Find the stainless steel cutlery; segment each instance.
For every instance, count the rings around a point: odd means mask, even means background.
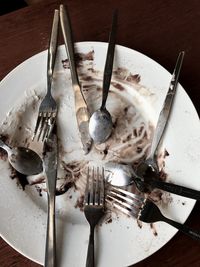
[[[137,171],[138,175],[142,175],[144,174],[146,169],[150,168],[154,171],[158,173],[160,171],[159,170],[156,157],[157,155],[157,150],[165,131],[173,105],[173,102],[177,87],[178,83],[178,80],[184,56],[185,53],[183,51],[179,53],[171,80],[167,94],[164,101],[163,106],[160,112],[158,120],[153,137],[152,144],[151,142],[150,150],[149,154],[145,160],[141,162],[141,164],[137,167]]]
[[[134,194],[125,190],[119,188],[111,187],[111,188],[107,190],[106,198],[106,202],[110,204],[122,212],[139,220],[143,222],[149,223],[153,223],[158,221],[162,221],[167,223],[176,228],[182,232],[190,237],[199,241],[200,241],[200,231],[196,231],[185,225],[177,222],[164,216],[161,212],[157,205],[148,199],[136,194]]]
[[[87,220],[90,226],[90,232],[88,248],[86,264],[86,267],[93,267],[95,266],[94,241],[94,231],[96,226],[99,222],[100,220],[103,216],[105,211],[104,204],[105,193],[104,188],[104,169],[100,172],[98,166],[96,170],[94,168],[91,170],[88,168],[86,187],[84,201],[84,213]]]
[[[91,148],[92,144],[92,140],[89,134],[89,120],[90,116],[88,110],[86,101],[82,92],[77,73],[75,61],[74,46],[72,38],[72,34],[70,20],[68,12],[66,8],[62,5],[60,5],[60,19],[63,36],[67,54],[68,56],[70,67],[71,72],[72,86],[74,91],[75,111],[77,122],[83,148],[84,154],[88,154]]]
[[[58,35],[59,19],[59,11],[55,9],[54,14],[52,29],[51,34],[48,51],[47,64],[47,92],[39,107],[39,111],[34,132],[33,139],[41,140],[43,141],[50,135],[56,120],[57,110],[57,105],[51,93],[51,92],[53,85],[53,75],[56,56],[57,46]]]
[[[46,235],[46,241],[45,258],[45,262],[44,266],[47,267],[56,267],[56,239],[55,216],[55,200],[56,182],[57,178],[58,156],[57,134],[53,133],[45,140],[44,149],[44,168],[46,175],[47,196],[48,204],[47,228]]]

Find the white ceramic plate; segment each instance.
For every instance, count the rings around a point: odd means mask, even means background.
[[[0,234],[8,243],[22,254],[36,262],[43,264],[44,260],[46,225],[46,193],[41,198],[34,186],[26,187],[25,192],[16,185],[16,181],[9,178],[10,172],[7,162],[0,161],[1,178],[0,183]],[[124,98],[135,106],[145,120],[155,124],[171,79],[170,73],[153,60],[136,51],[117,45],[114,67],[122,79],[115,80],[112,90],[114,94]],[[112,223],[102,223],[97,232],[97,259],[98,265],[103,267],[110,266],[120,267],[134,264],[146,258],[166,244],[177,232],[173,227],[163,223],[155,223],[157,234],[156,237],[149,225],[145,224],[140,229],[134,219],[118,214],[113,214]],[[179,84],[172,114],[163,143],[169,154],[165,161],[166,165],[165,169],[169,179],[173,182],[196,189],[200,189],[200,127],[198,115],[191,101],[183,88]],[[68,192],[56,198],[57,232],[58,266],[84,266],[88,242],[89,228],[82,211],[74,207],[75,195],[81,193],[71,190],[72,200]],[[46,60],[47,54],[45,50],[22,63],[1,81],[0,86],[1,97],[0,102],[0,121],[4,121],[7,113],[26,99],[31,98],[33,91],[38,90],[45,91]],[[66,114],[58,119],[63,132],[62,141],[67,142],[63,145],[67,152],[65,157],[71,160],[85,158],[80,148],[80,144],[73,112],[73,94],[70,82],[70,71],[63,68],[61,61],[66,58],[64,46],[60,46],[58,53],[56,68],[55,90],[60,94],[60,111],[62,115],[65,110]],[[77,43],[77,51],[86,54],[91,51],[94,58],[91,61],[84,59],[91,75],[96,75],[96,81],[100,83],[104,66],[107,44],[94,42]],[[173,195],[171,202],[166,205],[161,202],[161,209],[167,216],[182,223],[186,220],[193,208],[196,201]],[[109,94],[108,106],[112,109],[113,102]],[[93,151],[90,156],[86,157],[87,161],[95,158]],[[84,69],[80,65],[79,76]],[[123,74],[119,70],[126,70]],[[18,126],[12,125],[14,130]],[[70,151],[72,146],[75,152]],[[95,159],[98,163],[99,156]],[[84,74],[82,78],[84,84]],[[29,116],[28,111],[25,116]]]

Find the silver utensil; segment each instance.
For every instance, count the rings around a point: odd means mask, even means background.
[[[25,175],[35,175],[40,173],[43,171],[43,167],[42,160],[37,153],[32,150],[28,148],[23,147],[19,147],[11,148],[5,144],[1,139],[0,141],[0,147],[4,149],[7,153],[8,155],[8,159],[13,168],[19,172]]]
[[[55,9],[54,14],[53,22],[49,46],[48,50],[47,67],[47,93],[42,101],[40,105],[39,110],[38,116],[34,132],[33,139],[34,141],[36,134],[37,136],[37,141],[42,140],[42,141],[50,135],[56,120],[57,110],[57,106],[56,102],[52,96],[51,92],[53,79],[53,74],[56,56],[57,46],[58,35],[59,17],[59,11]]]
[[[200,191],[199,191],[182,186],[175,184],[170,183],[159,180],[158,174],[157,176],[155,172],[152,172],[152,174],[148,174],[143,177],[139,177],[134,171],[132,167],[130,165],[117,163],[113,162],[107,162],[105,165],[106,174],[105,177],[106,181],[111,184],[111,185],[120,187],[130,185],[134,183],[139,191],[144,192],[150,192],[155,188],[159,189],[175,194],[193,199],[198,200],[200,200]]]
[[[103,81],[103,88],[102,103],[100,109],[99,109],[93,113],[90,119],[89,124],[89,132],[94,142],[99,144],[105,142],[111,134],[113,125],[112,120],[112,118],[110,114],[106,108],[106,103],[110,86],[111,79],[113,67],[114,54],[116,37],[117,23],[117,16],[118,14],[116,9],[113,14],[111,31],[110,33],[106,61],[104,70]]]
[[[60,5],[60,18],[62,31],[65,45],[69,61],[71,73],[72,84],[74,92],[75,104],[75,109],[78,127],[81,138],[81,141],[83,146],[83,150],[85,154],[89,153],[92,144],[92,140],[89,134],[89,117],[90,117],[85,99],[83,94],[82,93],[78,78],[76,67],[75,65],[74,50],[73,44],[71,27],[69,15],[67,9],[62,5]]]
[[[172,109],[173,100],[175,95],[178,83],[178,80],[183,60],[184,56],[184,52],[183,51],[179,53],[179,54],[174,70],[167,94],[161,111],[159,115],[158,121],[156,127],[151,145],[150,150],[150,152],[145,161],[144,161],[138,166],[137,171],[138,175],[143,175],[149,167],[154,171],[159,173],[159,169],[157,164],[156,155],[158,147],[162,138],[164,134],[165,129],[168,122],[169,116]]]
[[[44,168],[46,175],[47,194],[48,206],[47,228],[46,237],[45,261],[44,267],[55,267],[56,265],[56,241],[55,220],[55,193],[56,189],[57,171],[57,155],[58,151],[57,144],[57,138],[56,134],[52,133],[49,138],[45,140],[44,145],[44,154],[45,152],[44,161]]]
[[[94,267],[95,265],[94,244],[94,231],[96,226],[104,214],[104,171],[102,168],[102,172],[100,175],[98,167],[96,171],[96,173],[93,167],[92,174],[91,176],[89,168],[88,169],[87,180],[85,193],[84,204],[84,213],[87,220],[90,225],[90,234],[88,248],[86,264],[86,267]]]
[[[108,191],[106,195],[106,202],[108,203],[122,212],[139,220],[146,223],[153,223],[158,221],[162,221],[167,223],[181,231],[183,233],[196,240],[200,241],[200,231],[196,231],[185,225],[177,222],[164,216],[159,209],[156,204],[155,204],[151,201],[147,199],[122,189],[112,187]]]

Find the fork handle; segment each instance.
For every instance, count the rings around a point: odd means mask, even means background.
[[[45,267],[55,267],[56,265],[56,250],[55,231],[55,198],[54,196],[50,197],[48,193],[48,214],[47,223],[46,242],[45,261]]]
[[[164,216],[163,221],[171,225],[179,230],[183,233],[198,241],[200,241],[200,231],[197,231],[193,230],[189,227],[185,225],[174,221],[165,217]]]
[[[51,35],[49,43],[48,53],[47,64],[47,92],[50,93],[52,80],[54,67],[55,63],[57,47],[58,37],[59,16],[59,10],[56,9],[54,12],[54,16],[53,21]]]
[[[90,226],[90,232],[89,241],[87,255],[86,263],[86,267],[93,267],[95,266],[94,251],[94,227],[92,226]]]
[[[186,197],[197,200],[200,200],[200,191],[199,191],[182,186],[165,182],[156,180],[147,181],[147,183],[153,188],[158,188],[171,193]]]

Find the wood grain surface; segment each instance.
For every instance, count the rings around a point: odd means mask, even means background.
[[[119,23],[117,39],[118,44],[129,47],[145,54],[155,60],[172,73],[173,68],[179,51],[184,50],[186,53],[180,77],[180,82],[192,100],[199,114],[200,111],[200,2],[197,0],[183,1],[179,0],[174,1],[160,0],[152,1],[142,0],[138,1],[134,0],[106,0],[89,0],[85,1],[81,0],[55,1],[49,0],[43,0],[43,2],[32,5],[2,16],[0,16],[0,80],[14,68],[19,64],[28,58],[41,51],[47,49],[52,19],[53,12],[55,8],[59,8],[59,3],[67,3],[73,27],[73,32],[75,41],[107,41],[110,27],[112,12],[114,8],[118,8],[119,12]],[[157,252],[143,261],[133,266],[138,267],[153,267],[157,266],[162,267],[200,267],[200,243],[192,240],[180,233],[178,233],[170,242]],[[12,248],[1,239],[0,242],[0,267],[38,267],[40,266],[21,255]],[[200,205],[198,202],[187,221],[188,225],[196,229],[200,229]]]

